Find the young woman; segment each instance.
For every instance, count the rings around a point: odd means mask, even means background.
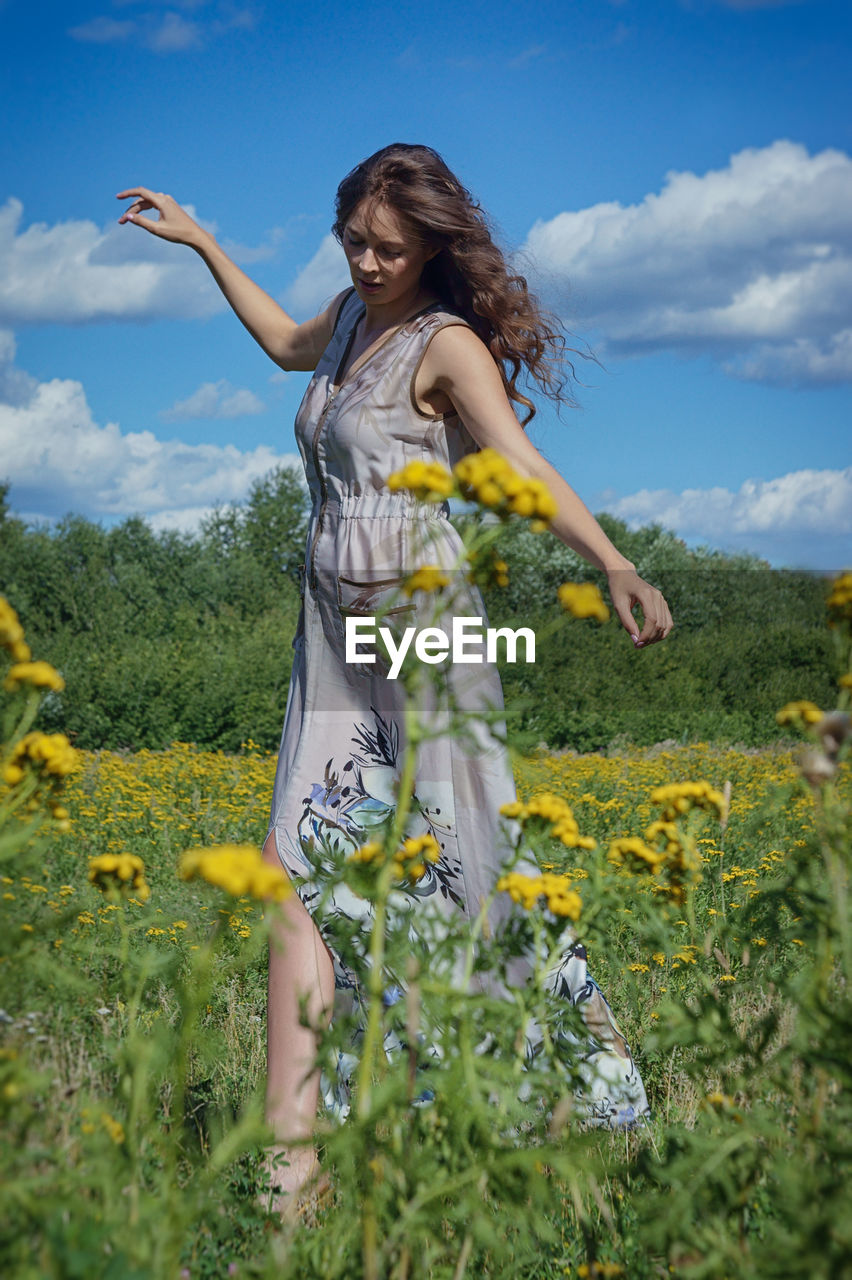
[[[543,480],[558,505],[551,532],[606,573],[614,611],[638,648],[662,640],[673,625],[665,600],[613,546],[582,501],[529,441],[512,406],[535,412],[516,382],[524,370],[546,394],[560,400],[562,342],[519,276],[510,274],[477,204],[432,148],[394,143],[355,167],[338,188],[334,232],[346,255],[353,286],[301,325],[246,276],[170,196],[137,186],[117,194],[133,200],[120,219],[198,251],[242,323],[278,366],[314,373],[296,419],[296,434],[313,500],[292,675],[264,857],[296,877],[299,891],[286,902],[283,926],[271,940],[269,961],[267,1116],[279,1142],[272,1150],[281,1209],[291,1206],[319,1169],[311,1142],[320,1085],[313,1032],[300,1024],[299,997],[308,995],[308,1016],[315,1027],[328,1019],[337,998],[351,997],[358,979],[336,954],[327,924],[335,914],[358,914],[358,900],[342,888],[319,913],[323,850],[357,849],[372,822],[392,808],[403,734],[402,687],[381,664],[345,662],[344,617],[375,615],[417,564],[417,534],[428,534],[428,562],[452,566],[461,544],[445,505],[425,511],[406,492],[388,490],[387,477],[414,459],[453,465],[464,455],[491,445],[522,475]],[[449,913],[475,915],[509,851],[497,809],[516,797],[508,757],[498,743],[484,741],[470,753],[448,734],[425,743],[417,758],[417,832],[434,835],[442,854],[414,889]],[[605,1123],[628,1122],[648,1109],[632,1056],[600,991],[586,972],[584,950],[570,945],[552,976],[552,989],[579,1006],[594,1037],[588,1083],[589,1113]],[[341,1116],[348,1108],[348,1081],[323,1079],[325,1102]],[[485,667],[475,697],[503,706],[497,668]],[[497,925],[512,905],[501,894],[489,917]],[[468,613],[485,617],[474,587]],[[638,603],[645,616],[641,634],[631,611]],[[518,960],[515,977],[522,982],[531,968]]]

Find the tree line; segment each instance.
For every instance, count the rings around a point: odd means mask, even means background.
[[[35,655],[52,663],[65,677],[66,689],[47,698],[39,723],[45,731],[64,730],[80,748],[159,749],[176,740],[234,752],[247,738],[270,750],[279,740],[293,656],[292,645],[299,613],[299,564],[304,560],[309,502],[297,471],[281,466],[254,484],[246,502],[216,509],[194,533],[155,531],[138,516],[109,528],[72,514],[52,526],[27,526],[7,505],[8,486],[0,486],[0,591],[18,612]],[[610,515],[599,520],[612,540],[667,597],[677,625],[665,643],[636,652],[620,625],[570,620],[537,652],[536,664],[500,665],[514,739],[520,744],[595,751],[616,744],[703,740],[759,745],[780,735],[774,711],[796,697],[832,706],[839,669],[824,621],[825,582],[816,573],[772,570],[757,557],[691,548],[657,524],[633,531]],[[551,534],[532,534],[519,522],[501,530],[494,549],[509,565],[509,585],[484,591],[490,625],[543,627],[560,611],[555,592],[561,582],[604,579]]]

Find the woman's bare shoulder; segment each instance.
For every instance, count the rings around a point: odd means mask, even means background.
[[[490,366],[496,370],[493,358],[485,344],[463,318],[448,317],[431,336],[423,358],[422,369],[424,374],[437,385],[444,380],[455,381],[467,371],[476,371]]]

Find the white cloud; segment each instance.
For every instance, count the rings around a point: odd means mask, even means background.
[[[547,46],[542,44],[536,44],[528,47],[524,49],[509,61],[509,67],[515,69],[523,67],[538,59],[547,52]]]
[[[735,493],[721,486],[708,489],[688,489],[678,494],[668,490],[643,490],[610,504],[608,509],[615,515],[634,522],[645,523],[656,520],[685,534],[706,534],[715,538],[730,530],[740,533],[796,530],[821,533],[828,532],[852,534],[852,471],[852,467],[843,470],[800,470],[769,481],[749,479]]]
[[[23,227],[23,205],[12,196],[0,208],[0,324],[16,326],[26,323],[69,323],[110,320],[188,319],[208,316],[226,309],[227,304],[211,275],[197,255],[185,246],[171,243],[130,224],[119,226],[117,220],[123,207],[116,204],[116,220],[102,229],[90,220],[72,220],[51,225],[42,222]],[[247,264],[274,258],[287,235],[286,228],[274,227],[259,246],[248,246],[225,239],[219,241],[235,262]],[[192,204],[185,203],[183,207],[204,229],[216,234],[216,223],[200,217]]]
[[[146,33],[145,45],[156,52],[167,53],[198,47],[201,43],[203,33],[198,23],[186,20],[176,13],[170,12],[164,14],[160,22]]]
[[[213,7],[211,11],[188,19],[174,10],[200,11],[206,7],[204,0],[198,3],[187,0],[166,0],[169,7],[164,14],[155,11],[164,0],[151,0],[148,8],[133,19],[118,20],[106,15],[100,15],[67,30],[67,34],[78,42],[104,44],[131,42],[158,54],[178,53],[200,48],[211,38],[216,38],[234,30],[252,29],[256,21],[255,12],[249,8],[240,8],[227,0]]]
[[[341,247],[330,232],[324,238],[310,262],[302,269],[283,296],[283,306],[297,318],[303,319],[317,314],[334,296],[351,283],[345,256]]]
[[[137,28],[135,22],[129,20],[121,21],[105,16],[99,16],[68,30],[68,34],[74,39],[80,42],[105,44],[122,42],[129,39],[135,32]]]
[[[772,382],[781,385],[829,385],[852,382],[852,327],[843,330],[821,343],[805,338],[799,338],[790,343],[761,344],[753,348],[748,355],[728,361],[724,366],[727,371],[744,380]]]
[[[278,464],[292,464],[301,472],[299,455],[282,455],[265,445],[244,452],[233,445],[188,444],[176,439],[162,441],[149,431],[123,433],[117,423],[96,424],[80,382],[61,378],[42,383],[6,363],[0,370],[0,390],[13,374],[24,380],[23,393],[0,404],[0,475],[11,482],[14,507],[32,517],[52,519],[72,510],[94,518],[142,513],[158,526],[191,527],[200,514],[218,504],[244,500],[252,483]],[[8,358],[13,348],[5,341],[3,350]]]
[[[198,531],[203,521],[213,513],[217,504],[162,511],[146,516],[146,521],[154,531],[158,532],[169,529],[191,534]]]
[[[183,246],[170,243],[128,223],[120,227],[117,222],[102,230],[89,220],[75,220],[54,224],[34,223],[21,230],[23,205],[12,197],[0,209],[0,323],[14,327],[23,323],[71,323],[106,320],[145,320],[159,318],[197,318],[226,309],[225,300],[198,256]],[[183,206],[198,220],[192,205]]]
[[[727,167],[702,174],[670,172],[660,193],[647,195],[640,204],[603,203],[534,224],[523,250],[540,277],[540,288],[571,314],[571,324],[602,333],[604,349],[615,354],[639,354],[648,350],[679,349],[689,355],[708,350],[726,361],[728,372],[760,380],[814,382],[849,379],[844,332],[852,327],[852,158],[838,150],[825,150],[811,157],[802,145],[780,140],[765,148],[749,148],[733,155]],[[795,377],[791,377],[784,355],[797,351]]]
[[[226,253],[242,266],[246,266],[262,261],[267,261],[276,257],[282,244],[286,241],[288,233],[286,227],[274,227],[265,234],[265,242],[255,246],[248,246],[236,241],[225,239],[218,241]],[[296,222],[300,220],[298,216],[290,221]]]
[[[713,546],[750,549],[775,559],[817,568],[846,563],[852,558],[852,467],[841,470],[799,470],[770,480],[748,479],[735,492],[723,487],[688,489],[678,493],[668,490],[645,490],[604,504],[606,510],[635,527],[656,522],[689,540],[702,540]]]
[[[168,409],[161,412],[160,417],[167,421],[204,418],[213,419],[227,419],[262,413],[267,408],[261,399],[250,390],[234,388],[227,380],[223,379],[214,383],[210,382],[203,384],[187,398],[177,402]]]

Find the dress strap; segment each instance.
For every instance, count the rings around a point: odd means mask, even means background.
[[[348,292],[339,309],[334,329],[335,337],[338,332],[345,335],[353,327],[364,306],[353,286]]]
[[[332,336],[335,335],[344,310],[347,304],[356,292],[353,285],[345,293],[338,307],[333,326]]]

